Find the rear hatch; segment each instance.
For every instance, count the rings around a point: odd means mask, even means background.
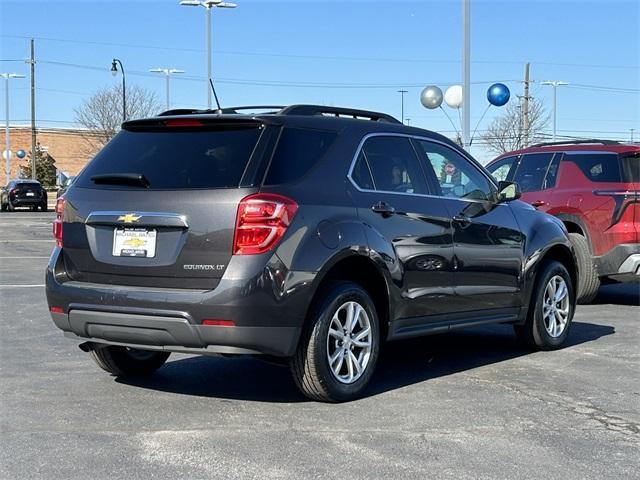
[[[625,198],[626,208],[629,211],[623,212],[622,216],[632,223],[635,229],[636,235],[635,242],[640,243],[640,149],[633,152],[622,154],[620,156],[621,169],[626,192]]]
[[[275,129],[256,119],[237,119],[220,117],[208,120],[171,117],[167,119],[129,122],[98,154],[83,171],[67,194],[63,227],[63,255],[67,272],[73,280],[100,283],[156,287],[204,289],[214,288],[226,269],[231,257],[236,216],[239,202],[243,197],[256,192],[264,171],[266,153],[275,137]]]
[[[38,200],[42,200],[43,196],[43,191],[42,187],[40,183],[32,182],[19,182],[11,191],[13,199],[26,200],[30,200],[34,201]]]

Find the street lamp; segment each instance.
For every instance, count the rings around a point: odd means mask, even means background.
[[[5,115],[6,113],[5,122],[5,151],[4,151],[6,175],[6,184],[8,184],[10,180],[10,161],[11,157],[10,144],[9,116],[9,79],[16,79],[25,78],[24,75],[13,73],[1,73],[0,76],[6,80],[5,85]],[[35,155],[34,151],[31,155]]]
[[[553,88],[553,136],[552,141],[556,142],[556,135],[557,113],[556,115],[557,107],[557,87],[562,86],[569,85],[569,82],[559,81],[543,81],[540,85],[551,85]]]
[[[401,114],[402,124],[406,123],[405,122],[404,115],[404,94],[409,92],[406,90],[401,90],[403,89],[399,90],[396,92],[401,94]]]
[[[155,73],[161,73],[165,75],[166,83],[166,107],[168,111],[170,108],[170,77],[172,74],[185,73],[184,70],[181,70],[173,68],[155,68],[148,71]]]
[[[125,71],[122,63],[119,59],[115,58],[112,61],[111,72],[113,76],[116,76],[118,69],[117,65],[119,65],[122,73],[122,87],[123,121],[124,123],[127,119],[126,102],[126,88]]]
[[[206,38],[207,72],[206,86],[207,96],[207,106],[210,111],[212,108],[212,94],[210,84],[212,76],[212,50],[211,27],[211,12],[213,8],[237,8],[236,4],[219,0],[182,0],[179,5],[186,6],[204,7],[206,11]]]

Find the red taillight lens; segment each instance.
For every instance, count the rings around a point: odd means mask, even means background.
[[[210,319],[206,319],[202,321],[202,325],[207,326],[218,326],[233,327],[235,326],[235,322],[231,320]]]
[[[234,235],[233,254],[238,255],[260,254],[268,251],[281,239],[296,213],[298,206],[296,202],[286,197],[275,194],[255,194],[244,198],[239,204]]]
[[[194,119],[184,118],[186,119],[172,119],[164,121],[164,125],[168,127],[196,127],[204,125],[200,120]]]
[[[62,197],[57,200],[55,208],[56,217],[53,223],[53,235],[56,240],[56,244],[59,248],[63,246],[62,240],[63,228],[63,215],[64,211],[65,201],[64,197]]]
[[[61,307],[54,306],[50,307],[50,312],[53,313],[60,314],[64,314],[64,309]]]

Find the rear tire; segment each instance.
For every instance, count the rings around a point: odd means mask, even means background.
[[[0,210],[4,212],[5,211],[7,211],[7,204],[0,204]]]
[[[290,361],[290,368],[296,384],[302,393],[313,400],[328,402],[340,402],[354,399],[361,395],[368,384],[375,369],[379,350],[379,329],[378,316],[369,294],[359,285],[349,282],[339,282],[327,289],[314,304],[308,322],[302,334],[296,353]],[[336,359],[330,365],[330,358]]]
[[[6,207],[7,211],[11,212],[15,211],[15,207],[12,205],[10,200],[8,200]]]
[[[577,302],[581,304],[588,304],[596,297],[601,282],[595,265],[593,261],[587,240],[583,235],[576,233],[569,233],[568,235],[576,253],[578,274],[577,297]]]
[[[158,352],[145,350],[131,349],[119,346],[107,346],[97,348],[89,353],[93,359],[100,368],[115,376],[145,376],[151,374],[164,365],[171,353],[165,352]]]
[[[519,340],[532,348],[539,350],[552,350],[561,348],[569,333],[575,309],[575,291],[568,271],[562,264],[556,261],[547,261],[541,267],[536,279],[527,314],[527,321],[522,325],[514,325],[515,333]]]
[[[42,212],[47,212],[48,210],[48,205],[45,203],[40,206]]]

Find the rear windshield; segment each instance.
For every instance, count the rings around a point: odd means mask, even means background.
[[[238,186],[262,130],[259,126],[234,126],[212,129],[170,129],[139,131],[122,130],[105,146],[87,166],[75,183],[77,186],[95,188],[141,188],[118,185],[95,185],[91,177],[97,175],[131,173],[144,175],[148,181],[150,189],[193,189],[230,188]]]
[[[627,182],[640,183],[640,152],[636,152],[621,156],[621,163],[624,176],[624,180]]]
[[[19,183],[16,183],[15,188],[23,188],[36,189],[40,189],[42,184],[38,183],[37,183],[17,182]]]

